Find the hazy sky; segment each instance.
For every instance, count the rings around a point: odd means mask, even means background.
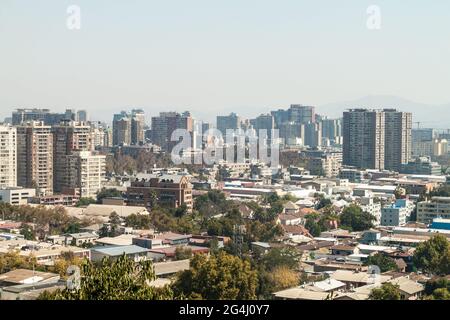
[[[58,111],[68,107],[89,110],[92,118],[111,119],[110,114],[124,108],[143,107],[149,117],[163,110],[191,110],[196,118],[205,118],[234,111],[244,115],[254,115],[294,103],[318,105],[354,99],[370,94],[395,95],[422,103],[441,104],[450,103],[450,0],[371,0],[163,0],[0,0],[0,118],[7,116],[14,107],[47,107]],[[67,7],[74,4],[81,8],[81,30],[71,31],[66,27]],[[378,5],[381,10],[381,30],[369,30],[366,25],[368,16],[366,12],[369,5]]]

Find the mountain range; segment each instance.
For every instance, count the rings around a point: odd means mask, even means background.
[[[351,108],[372,108],[376,109],[389,108],[395,108],[402,111],[411,112],[413,116],[414,128],[418,127],[417,122],[420,122],[420,128],[450,129],[450,104],[438,105],[424,104],[411,101],[397,96],[381,95],[369,95],[356,100],[334,103],[318,106],[316,112],[327,116],[331,118],[342,117],[343,110],[344,111]]]

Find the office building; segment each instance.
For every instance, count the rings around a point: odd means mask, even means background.
[[[72,109],[68,109],[63,113],[56,113],[52,112],[48,109],[42,109],[34,108],[32,109],[19,109],[15,110],[12,114],[12,124],[16,126],[30,122],[36,121],[38,122],[42,122],[46,125],[53,125],[58,124],[62,121],[74,121],[77,119],[77,115],[76,111]]]
[[[430,128],[415,128],[411,130],[411,138],[413,143],[418,142],[428,141],[432,141],[435,137],[435,130]]]
[[[86,110],[81,110],[77,111],[77,114],[76,121],[81,122],[87,122],[89,121],[88,116],[88,114]]]
[[[307,106],[295,104],[293,104],[288,111],[289,113],[289,121],[293,121],[297,123],[301,123],[305,124],[311,122],[313,123],[317,121],[316,120],[315,107],[311,106]]]
[[[265,133],[270,142],[272,135],[273,131],[275,128],[275,124],[274,117],[270,114],[262,114],[255,119],[255,124],[254,128],[256,131],[258,136],[260,136],[261,131],[261,135],[265,130]]]
[[[143,110],[139,109],[133,109],[131,115],[131,144],[137,145],[145,142],[145,138],[144,134],[145,130],[145,115]]]
[[[114,115],[113,120],[113,146],[124,145],[130,145],[132,141],[131,138],[131,117],[129,113],[123,111],[120,113]]]
[[[276,127],[280,129],[283,124],[286,123],[290,122],[289,114],[289,110],[279,109],[280,110],[272,111],[271,110],[271,115],[273,116],[275,124]]]
[[[17,185],[24,187],[38,189],[38,195],[47,195],[53,193],[53,154],[54,150],[53,145],[53,137],[52,128],[41,122],[32,121],[17,127]]]
[[[329,144],[334,145],[341,145],[342,143],[342,119],[331,119],[325,118],[321,120],[322,128],[322,139],[324,139],[328,140]]]
[[[407,163],[402,165],[400,172],[405,174],[426,175],[442,175],[442,169],[441,165],[436,162],[432,162],[430,157],[417,157],[417,158]]]
[[[437,218],[450,219],[450,197],[432,197],[432,199],[428,201],[422,201],[417,204],[417,221],[422,223],[431,224],[433,220]]]
[[[164,175],[152,177],[147,180],[136,181],[131,183],[131,187],[127,188],[127,192],[128,204],[132,206],[141,206],[150,208],[155,204],[151,202],[154,201],[153,196],[156,194],[158,205],[177,208],[185,204],[188,211],[192,211],[193,205],[192,190],[192,186],[188,177],[184,175]]]
[[[305,126],[304,134],[305,132],[304,139],[304,145],[308,146],[312,148],[317,148],[321,146],[322,144],[322,123],[320,122],[309,122],[303,126]]]
[[[191,139],[191,147],[195,146],[194,127],[194,120],[189,112],[185,111],[182,115],[176,112],[161,112],[158,117],[152,117],[152,143],[153,143],[161,147],[162,150],[170,152],[174,146],[179,142],[177,141],[171,141],[172,135],[173,132],[178,129],[183,129],[190,133]]]
[[[9,125],[0,125],[0,188],[9,187],[17,187],[17,132],[16,128]]]
[[[216,121],[217,121],[216,125],[218,130],[222,133],[223,137],[225,137],[227,129],[235,130],[240,129],[241,129],[241,124],[242,120],[241,119],[237,114],[233,113],[229,114],[231,115],[225,116],[217,116]]]
[[[306,125],[293,122],[284,122],[279,128],[279,133],[280,137],[286,146],[303,146],[304,144],[305,132],[305,126]]]

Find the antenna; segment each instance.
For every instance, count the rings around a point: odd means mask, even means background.
[[[243,239],[243,235],[245,232],[245,225],[234,225],[233,228],[233,241],[236,247],[237,253],[237,254],[241,259],[242,255]]]

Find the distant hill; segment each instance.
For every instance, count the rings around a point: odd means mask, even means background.
[[[335,103],[319,106],[317,108],[317,113],[332,117],[341,117],[344,110],[357,107],[364,108],[396,108],[402,111],[413,112],[413,122],[421,121],[421,127],[431,127],[439,129],[445,129],[450,128],[450,104],[442,105],[430,105],[413,102],[396,96],[380,95],[371,95],[355,100]]]

